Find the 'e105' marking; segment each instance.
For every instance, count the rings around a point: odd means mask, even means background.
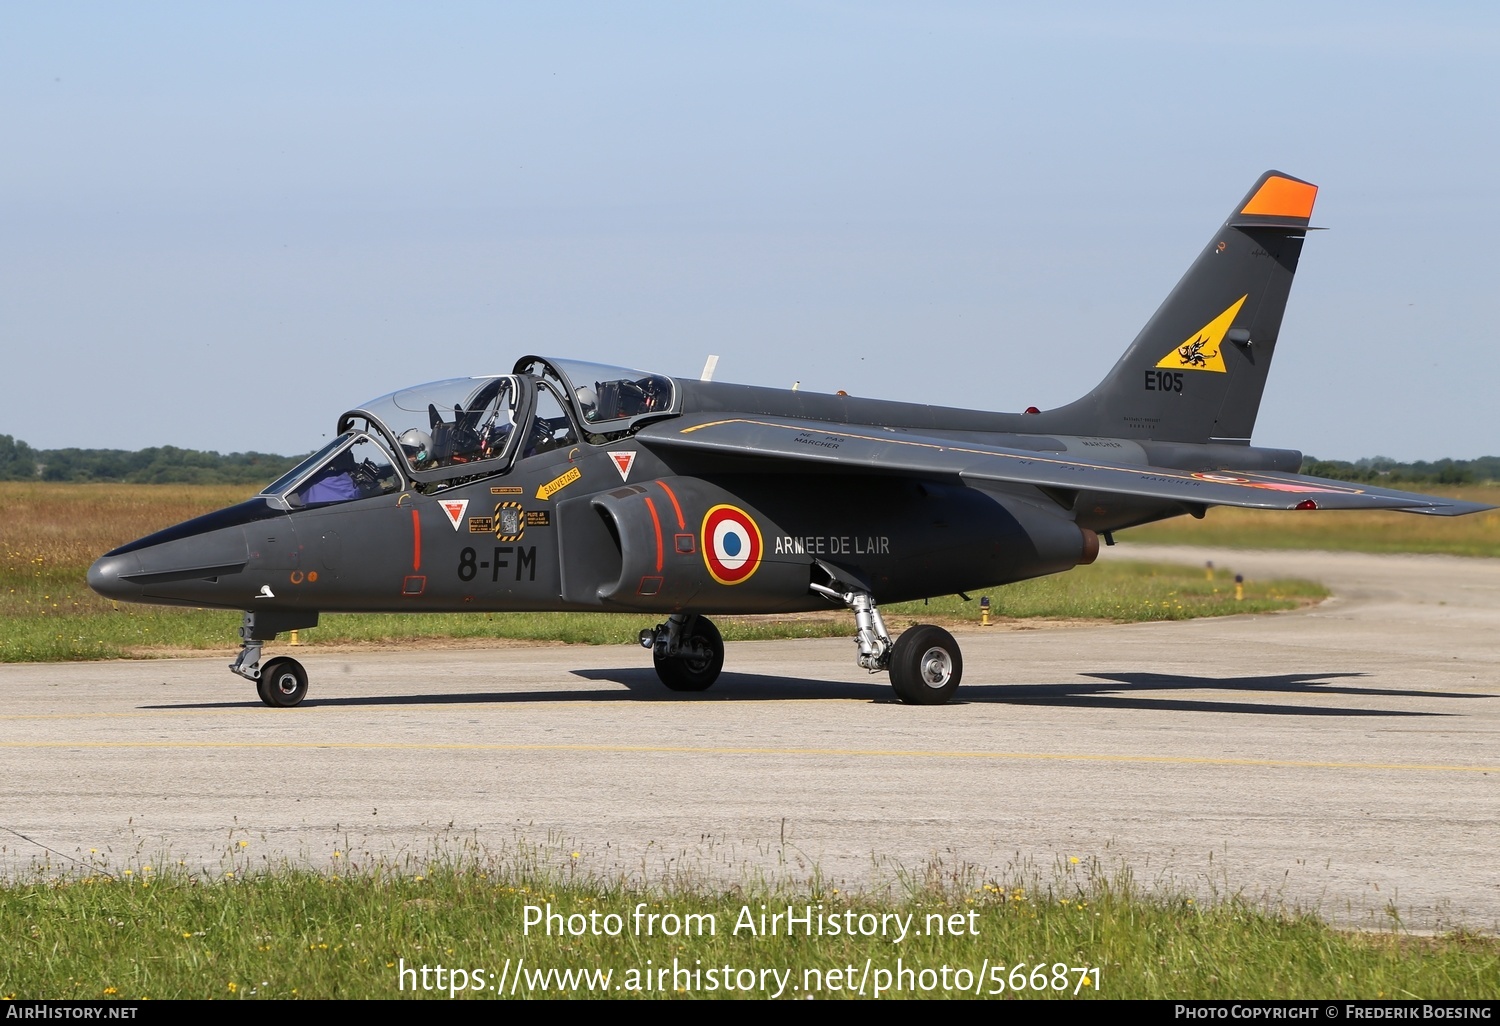
[[[473,581],[480,569],[491,569],[492,582],[498,582],[502,568],[508,569],[511,565],[511,557],[514,556],[514,581],[522,581],[524,572],[528,581],[535,582],[536,564],[536,546],[494,546],[492,559],[479,561],[475,548],[467,547],[461,551],[457,574],[461,582]]]
[[[1179,393],[1183,391],[1183,373],[1154,369],[1144,371],[1144,388],[1148,391],[1171,391]]]

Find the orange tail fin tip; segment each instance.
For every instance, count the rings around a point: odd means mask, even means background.
[[[1273,175],[1266,180],[1240,212],[1246,215],[1258,215],[1310,219],[1318,187],[1308,183]]]

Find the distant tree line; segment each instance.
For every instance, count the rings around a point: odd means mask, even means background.
[[[1402,463],[1386,457],[1377,456],[1356,461],[1331,461],[1305,457],[1301,469],[1302,473],[1318,477],[1359,482],[1394,485],[1399,483],[1422,484],[1468,484],[1500,481],[1500,456],[1486,456],[1471,460],[1448,459]]]
[[[70,448],[40,451],[13,437],[0,434],[0,480],[40,480],[52,482],[96,482],[222,484],[268,484],[304,457],[249,452],[224,454],[163,446],[134,451]]]
[[[0,480],[38,480],[65,482],[267,484],[304,458],[254,452],[222,454],[164,446],[134,451],[75,448],[38,451],[22,441],[0,433]],[[1304,474],[1340,480],[1389,484],[1464,484],[1500,481],[1500,456],[1487,456],[1472,460],[1443,460],[1403,463],[1380,456],[1349,462],[1305,458],[1300,469]]]

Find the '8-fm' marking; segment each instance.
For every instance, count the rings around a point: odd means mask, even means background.
[[[709,509],[702,522],[703,556],[709,573],[719,584],[732,585],[742,583],[753,575],[758,567],[763,553],[763,541],[759,527],[746,512],[732,505],[720,504]]]

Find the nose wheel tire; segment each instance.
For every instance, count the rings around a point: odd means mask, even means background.
[[[903,703],[919,705],[939,705],[948,702],[956,692],[962,676],[962,657],[956,641],[948,631],[933,625],[916,625],[901,634],[895,643],[890,657],[889,670],[892,686]]]
[[[660,647],[653,649],[653,660],[658,677],[669,690],[684,692],[705,691],[716,681],[722,670],[725,651],[721,635],[716,626],[708,618],[696,616],[681,641],[680,652],[677,656],[665,656]]]
[[[282,657],[270,660],[262,666],[257,683],[257,691],[264,704],[274,707],[293,707],[301,703],[308,691],[308,676],[302,665],[295,659]]]

